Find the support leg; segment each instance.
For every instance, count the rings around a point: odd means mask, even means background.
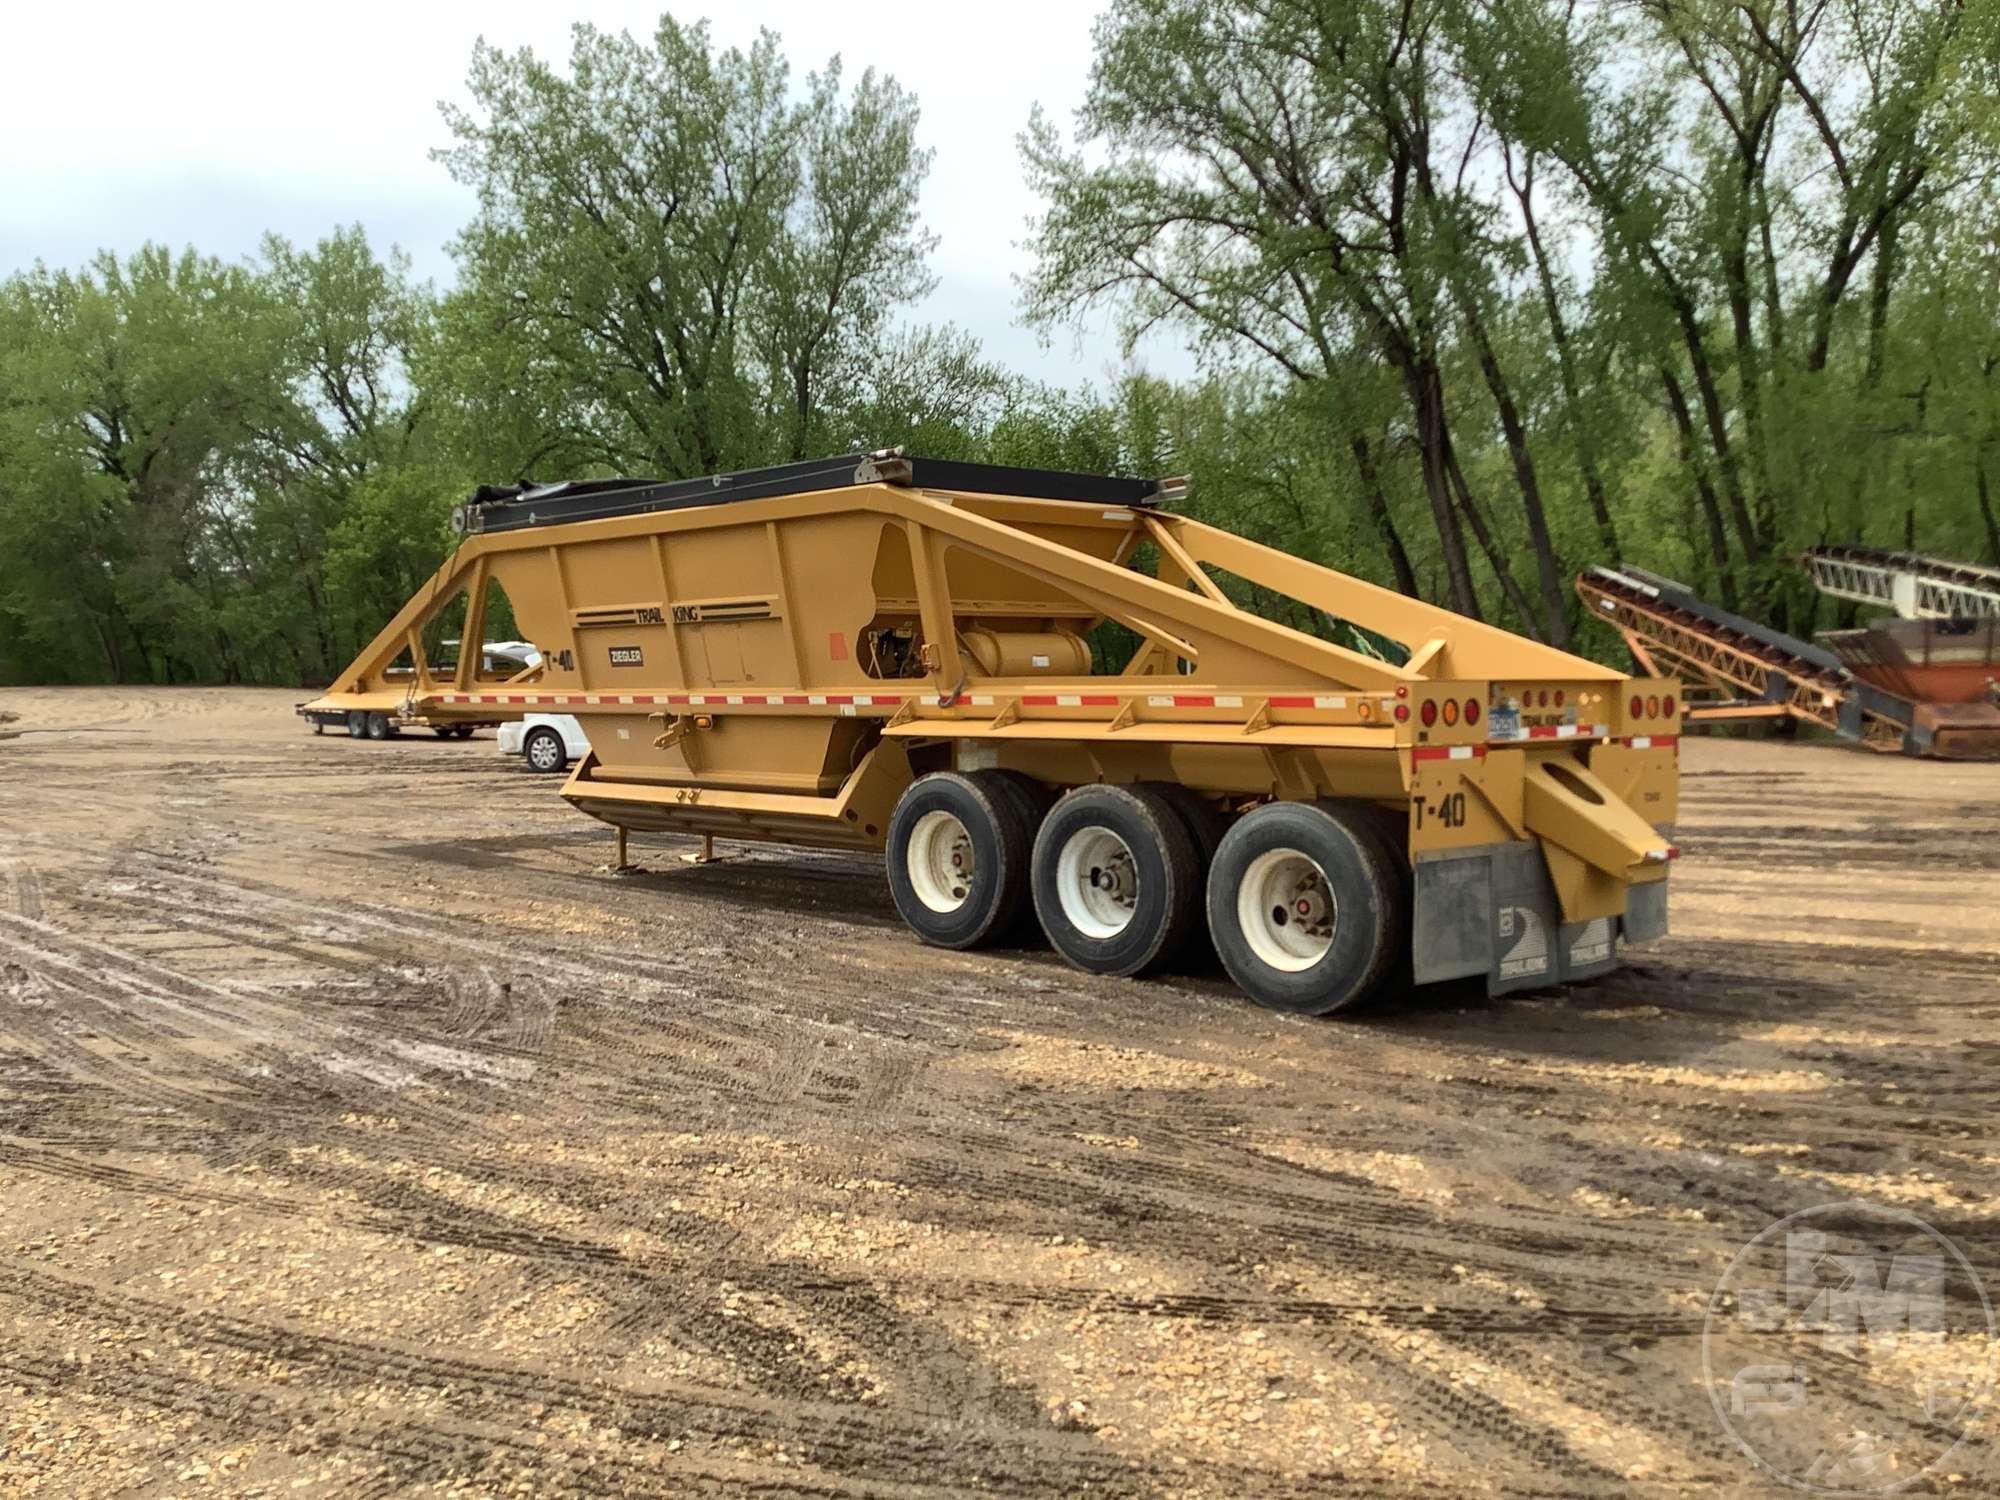
[[[681,855],[683,861],[692,864],[703,864],[714,862],[716,858],[713,846],[713,834],[703,833],[700,852]]]
[[[617,844],[616,869],[623,870],[629,867],[627,855],[627,830],[620,825],[616,830]]]

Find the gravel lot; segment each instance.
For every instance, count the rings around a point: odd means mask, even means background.
[[[1211,977],[1135,983],[1078,976],[1041,951],[957,956],[916,946],[869,860],[725,843],[723,863],[691,867],[674,839],[634,839],[638,875],[611,872],[612,836],[480,739],[359,742],[304,733],[282,692],[0,690],[0,874],[0,1491],[10,1495],[1147,1494],[1768,1493],[1711,1408],[1700,1353],[1708,1298],[1740,1246],[1784,1213],[1850,1197],[1911,1209],[1951,1237],[2000,1296],[2000,767],[1927,764],[1821,747],[1689,741],[1672,937],[1598,984],[1493,1002],[1461,989],[1333,1023],[1263,1013]],[[1997,1447],[1978,1432],[1924,1486],[1994,1493]],[[1883,1398],[1865,1372],[1830,1366],[1815,1376],[1865,1426]]]

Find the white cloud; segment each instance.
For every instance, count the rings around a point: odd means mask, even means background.
[[[424,276],[449,280],[446,240],[470,214],[470,199],[428,155],[448,140],[436,104],[461,97],[474,37],[563,60],[572,20],[646,34],[661,5],[594,0],[557,8],[518,0],[353,0],[324,8],[222,0],[180,6],[114,0],[84,8],[14,5],[0,21],[0,273],[33,264],[75,265],[101,247],[127,253],[149,239],[233,258],[250,254],[265,229],[310,242],[338,223],[361,221],[378,244],[401,243]],[[934,264],[942,283],[920,316],[961,323],[1011,366],[1066,383],[1100,379],[1120,362],[1104,319],[1078,342],[1065,333],[1046,351],[1018,323],[1014,276],[1027,268],[1024,220],[1037,206],[1022,177],[1015,141],[1036,102],[1064,121],[1084,96],[1095,6],[1054,0],[955,6],[900,0],[813,3],[809,0],[714,0],[670,8],[688,20],[706,11],[720,43],[746,44],[761,26],[776,30],[800,75],[838,51],[851,74],[871,65],[895,76],[921,100],[924,142],[936,151],[924,212],[941,241]],[[1178,349],[1148,349],[1147,364],[1176,373],[1189,366]]]

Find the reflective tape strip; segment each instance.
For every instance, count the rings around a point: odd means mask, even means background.
[[[1486,753],[1486,745],[1457,745],[1453,746],[1418,746],[1413,748],[1412,756],[1414,761],[1457,760],[1469,760],[1483,758]]]

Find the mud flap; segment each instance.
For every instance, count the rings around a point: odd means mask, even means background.
[[[1625,912],[1621,920],[1622,938],[1627,945],[1650,942],[1666,935],[1668,931],[1668,880],[1633,887],[1627,892]]]
[[[1484,974],[1490,995],[1596,977],[1616,967],[1618,922],[1611,918],[1567,924],[1562,921],[1558,901],[1538,844],[1523,842],[1418,860],[1414,881],[1413,976],[1417,984]]]
[[[1563,931],[1558,901],[1538,844],[1528,843],[1508,847],[1504,858],[1496,857],[1494,902],[1491,913],[1495,936],[1494,961],[1488,973],[1488,994],[1496,995],[1519,989],[1555,984],[1560,981]]]

